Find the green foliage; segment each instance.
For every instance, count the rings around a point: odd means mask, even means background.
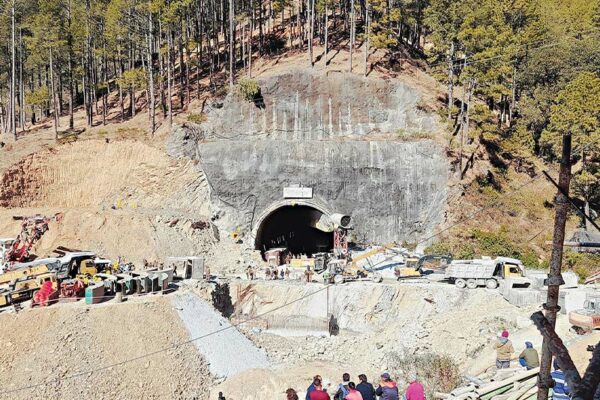
[[[515,242],[505,228],[501,227],[498,231],[486,231],[478,229],[473,229],[467,233],[466,237],[442,240],[434,243],[425,249],[425,254],[452,254],[455,259],[471,259],[482,256],[499,257],[499,256],[516,258],[521,260],[525,266],[532,268],[540,268],[541,264],[539,259],[534,251],[526,245]]]
[[[587,146],[600,141],[600,78],[597,74],[590,72],[583,72],[570,82],[559,92],[555,102],[551,107],[550,122],[547,128],[542,134],[541,143],[547,146],[553,154],[560,154],[561,136],[567,133],[572,133],[575,146]],[[596,144],[596,149],[600,148],[600,144]]]
[[[394,28],[400,20],[400,9],[397,7],[389,7],[390,3],[386,0],[372,0],[368,3],[371,5],[371,20],[370,25],[369,38],[373,47],[378,49],[382,49],[396,46],[398,43],[398,37],[394,30]]]
[[[585,281],[586,278],[600,269],[600,255],[596,254],[583,253],[579,253],[569,250],[567,250],[564,255],[564,262],[566,267],[572,270],[579,275],[581,282]]]
[[[188,121],[196,124],[200,124],[206,121],[207,119],[207,115],[204,113],[190,113],[187,118]]]
[[[412,141],[429,139],[433,139],[434,135],[430,132],[416,131],[409,131],[405,129],[398,129],[396,133],[397,140],[402,141]]]
[[[142,68],[132,69],[128,70],[123,73],[121,78],[117,80],[118,84],[124,87],[131,87],[135,88],[143,87],[146,83],[146,73]]]
[[[254,101],[258,97],[259,97],[261,92],[260,87],[257,81],[253,79],[243,78],[239,80],[237,85],[238,91],[242,97],[244,99],[248,101]]]
[[[25,97],[26,103],[35,106],[44,106],[48,104],[50,100],[50,95],[49,88],[45,85],[39,87],[32,92],[26,93]]]

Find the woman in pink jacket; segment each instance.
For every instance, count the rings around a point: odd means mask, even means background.
[[[418,383],[418,378],[416,374],[411,375],[411,381],[407,389],[405,396],[406,400],[426,400],[424,389],[423,385],[419,381]]]
[[[356,391],[356,386],[354,382],[350,382],[348,383],[349,393],[346,395],[345,400],[363,400],[363,398],[361,394],[357,389]]]

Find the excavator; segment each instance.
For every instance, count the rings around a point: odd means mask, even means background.
[[[442,268],[451,263],[452,257],[448,255],[442,255],[433,254],[421,256],[422,257],[412,256],[407,258],[405,266],[396,267],[394,273],[398,280],[409,278],[421,277],[423,273],[423,267],[426,265],[430,265],[433,263],[439,263],[438,268]]]
[[[376,265],[371,262],[370,258],[376,255],[390,251],[394,252],[394,248],[398,247],[398,243],[391,242],[384,245],[363,253],[355,257],[349,257],[346,259],[337,259],[329,261],[328,265],[329,281],[336,283],[362,279],[368,279],[377,282],[382,282],[382,275],[372,270]],[[408,256],[405,260],[405,264],[400,266],[396,266],[394,270],[397,280],[421,277],[423,266],[438,261],[441,267],[450,263],[453,259],[448,255],[426,255],[421,257],[413,256]],[[368,267],[361,265],[363,260],[366,260]]]
[[[43,235],[48,231],[50,222],[55,219],[58,223],[62,218],[62,214],[58,213],[52,217],[48,217],[37,215],[31,217],[17,216],[13,216],[13,220],[19,220],[23,221],[21,225],[21,231],[15,239],[0,239],[0,246],[2,253],[0,257],[1,264],[0,267],[0,272],[11,269],[15,265],[27,261],[30,256],[30,252],[35,243],[40,240]]]
[[[377,272],[373,271],[374,264],[370,262],[369,258],[381,253],[387,252],[397,246],[396,242],[392,242],[363,253],[357,256],[353,257],[349,255],[344,259],[336,259],[330,260],[327,264],[326,280],[335,283],[339,283],[358,280],[370,280],[376,282],[381,282],[384,278]],[[369,264],[368,268],[360,264],[364,259]]]

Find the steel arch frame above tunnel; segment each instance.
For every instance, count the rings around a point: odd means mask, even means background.
[[[272,216],[283,209],[295,207],[312,209],[328,217],[332,215],[331,210],[320,201],[313,199],[284,199],[272,204],[261,213],[253,225],[249,242],[250,241],[255,249],[263,251],[264,250],[260,248],[262,236],[262,232],[265,227],[265,223],[267,223]]]

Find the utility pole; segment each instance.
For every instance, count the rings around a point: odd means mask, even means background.
[[[548,278],[546,283],[548,287],[547,296],[547,301],[543,306],[546,311],[545,315],[553,329],[556,324],[556,315],[560,308],[558,305],[559,293],[559,288],[564,282],[561,273],[564,240],[565,234],[565,226],[570,205],[568,197],[571,174],[571,165],[570,161],[571,153],[571,133],[563,135],[563,141],[562,156],[559,174],[559,190],[555,199],[555,211],[554,231],[552,243],[552,251]],[[551,386],[552,380],[551,376],[552,354],[549,348],[548,340],[544,338],[542,346],[542,350],[538,383],[538,391],[537,400],[548,400],[548,390]]]
[[[234,63],[233,59],[234,55],[234,51],[233,46],[234,42],[233,37],[234,31],[233,26],[234,28],[234,7],[233,0],[229,0],[229,70],[230,68],[229,75],[229,79],[230,87],[233,88],[234,84],[233,71]]]

